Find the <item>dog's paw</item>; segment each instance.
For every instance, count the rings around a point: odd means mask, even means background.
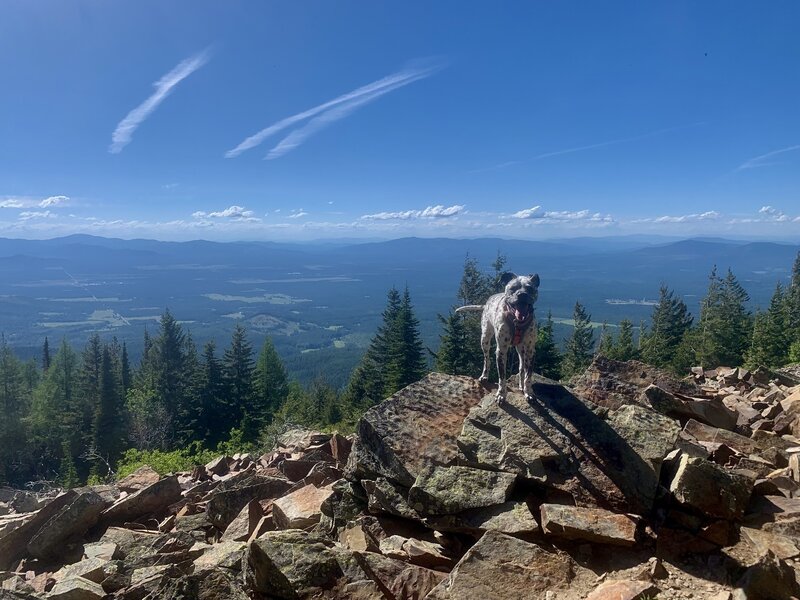
[[[524,395],[527,402],[532,402],[535,400],[535,397],[531,391],[526,391]]]
[[[478,378],[478,381],[481,385],[486,386],[489,384],[489,377],[487,376],[483,376],[483,375]]]
[[[497,404],[500,405],[504,403],[506,399],[506,394],[502,391],[498,390],[498,391],[495,397],[496,399]]]

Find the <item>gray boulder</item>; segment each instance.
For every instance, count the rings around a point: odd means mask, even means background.
[[[474,378],[433,373],[420,381],[408,386],[380,404],[368,410],[358,423],[356,440],[348,459],[345,475],[350,480],[375,479],[384,477],[407,488],[411,487],[423,468],[432,464],[441,465],[455,464],[459,455],[456,439],[461,429],[462,423],[471,408],[479,402],[485,391]]]
[[[604,416],[604,411],[578,398],[560,384],[534,383],[534,400],[530,402],[520,393],[509,393],[506,403],[498,406],[489,396],[466,417],[458,442],[467,461],[479,467],[512,472],[570,494],[577,505],[611,508],[619,512],[645,513],[651,508],[655,497],[662,460],[673,448],[680,428],[673,420],[650,409],[636,405],[626,405]]]

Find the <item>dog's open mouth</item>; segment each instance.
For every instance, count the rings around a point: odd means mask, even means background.
[[[532,306],[527,304],[519,305],[509,306],[514,316],[515,320],[522,321],[528,318],[531,312]]]

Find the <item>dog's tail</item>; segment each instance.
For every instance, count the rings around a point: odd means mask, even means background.
[[[455,310],[456,313],[461,312],[479,312],[484,309],[484,305],[467,305],[459,307]]]

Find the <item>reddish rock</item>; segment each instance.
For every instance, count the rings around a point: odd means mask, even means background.
[[[544,504],[540,507],[542,527],[546,534],[573,540],[581,540],[606,544],[624,546],[632,546],[636,543],[635,535],[640,519],[626,515],[613,513],[605,510],[552,504]]]
[[[313,485],[307,485],[274,501],[273,506],[273,518],[276,525],[279,529],[304,529],[319,522],[322,514],[321,508],[323,503],[333,495],[333,490],[329,488],[318,488]]]
[[[352,448],[352,441],[349,439],[337,433],[334,433],[331,438],[330,443],[331,454],[336,462],[342,465],[346,464]]]
[[[101,520],[106,523],[119,523],[135,521],[137,518],[151,514],[159,514],[169,506],[181,498],[181,489],[176,476],[169,476],[133,494],[121,499],[102,512]]]
[[[608,581],[603,583],[587,596],[585,600],[641,600],[641,599],[654,596],[659,590],[654,584],[644,581],[621,580],[619,581]]]
[[[160,475],[148,465],[144,465],[129,475],[121,479],[117,483],[117,487],[121,490],[130,493],[136,492],[157,482],[160,480]]]

